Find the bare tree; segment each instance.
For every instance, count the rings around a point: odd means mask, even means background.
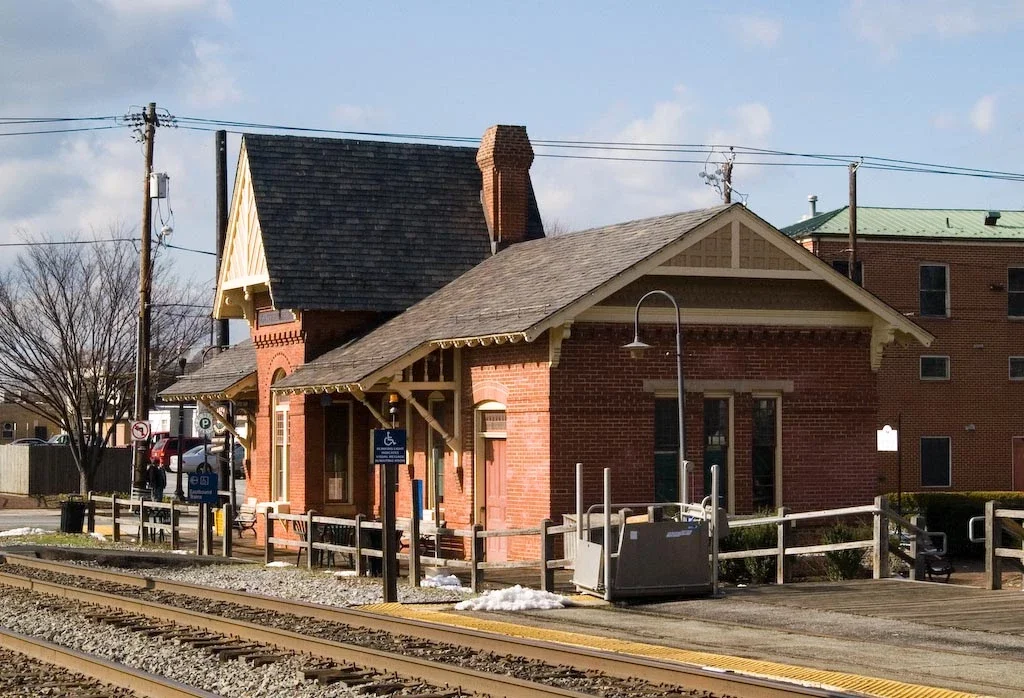
[[[33,239],[7,272],[0,275],[0,382],[9,398],[54,423],[69,435],[71,452],[79,470],[82,495],[91,490],[94,477],[119,423],[123,423],[132,407],[136,354],[138,291],[138,254],[131,244],[93,240],[69,240]],[[198,291],[183,291],[165,269],[155,271],[152,325],[160,346],[154,345],[151,355],[154,376],[167,375],[170,365],[202,336],[210,302]],[[115,229],[111,237],[124,239],[126,234]]]

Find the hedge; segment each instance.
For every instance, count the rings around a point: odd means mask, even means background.
[[[928,530],[946,532],[948,553],[954,556],[983,556],[984,547],[982,543],[969,542],[968,527],[969,519],[976,516],[984,516],[986,502],[994,500],[999,502],[1002,508],[1024,509],[1024,492],[904,492],[902,499],[903,516],[907,518],[913,514],[925,515]],[[894,512],[897,508],[897,493],[887,493],[889,504]],[[976,529],[977,535],[983,535],[983,527],[979,524]]]

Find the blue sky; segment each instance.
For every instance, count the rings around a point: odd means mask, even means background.
[[[1018,172],[1024,171],[1023,0],[978,3],[947,0],[761,3],[449,2],[444,3],[234,2],[227,0],[35,0],[0,0],[0,117],[120,114],[152,100],[176,115],[328,128],[477,137],[492,123],[524,123],[533,139],[619,140],[641,142],[722,143],[797,151],[873,155]],[[141,207],[141,150],[125,129],[78,134],[0,137],[0,243],[28,235],[104,232],[113,223],[137,225]],[[719,196],[698,177],[704,165],[583,161],[538,157],[532,171],[544,219],[575,229],[714,204]],[[156,169],[170,173],[176,244],[213,249],[213,134],[161,128],[156,138]],[[1024,209],[1024,183],[932,175],[861,171],[860,205]],[[746,167],[739,161],[734,186],[756,213],[782,227],[806,213],[808,193],[818,194],[820,211],[846,205],[847,185],[845,168]],[[212,281],[212,261],[191,253],[169,252],[175,264],[204,284]],[[239,136],[230,135],[232,172]]]

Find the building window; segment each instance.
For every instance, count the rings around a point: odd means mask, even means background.
[[[351,404],[346,402],[328,404],[324,409],[324,459],[326,495],[326,501],[339,503],[351,503],[352,457],[351,440],[352,418]]]
[[[1024,356],[1011,356],[1009,359],[1009,376],[1010,380],[1024,380]]]
[[[289,309],[279,310],[271,308],[257,311],[257,327],[263,327],[294,322],[296,318],[294,311]]]
[[[927,380],[938,381],[949,380],[949,356],[921,356],[920,361],[919,376],[921,380]]]
[[[921,264],[920,269],[920,315],[930,317],[949,317],[948,268],[945,264]]]
[[[833,260],[831,263],[832,268],[844,276],[849,277],[849,260]],[[863,286],[863,262],[859,260],[855,262],[854,271],[854,277],[852,280],[858,285]]]
[[[444,467],[445,445],[442,436],[432,427],[427,425],[427,471],[426,484],[427,490],[424,505],[425,510],[429,510],[436,514],[440,514],[441,505],[444,500]],[[432,393],[428,399],[428,412],[447,432],[445,403],[442,393]]]
[[[1008,272],[1007,292],[1008,298],[1008,317],[1024,317],[1024,267],[1009,267]]]
[[[767,398],[755,398],[753,410],[752,459],[753,482],[752,487],[753,506],[755,510],[770,508],[776,506],[776,491],[778,424],[777,415],[778,399],[773,397]]]
[[[271,484],[271,500],[276,501],[288,501],[288,470],[290,446],[289,429],[289,400],[288,396],[272,392],[271,399],[273,410]],[[272,384],[282,379],[285,375],[284,371],[280,370],[275,373]]]
[[[15,424],[11,422],[4,422],[0,431],[0,438],[7,439],[13,439],[15,436]]]
[[[654,427],[654,463],[655,467],[654,498],[655,502],[678,502],[681,495],[679,491],[679,449],[678,404],[676,398],[656,398],[655,402]]]
[[[926,487],[949,487],[951,483],[951,452],[950,437],[921,437],[920,455],[921,459],[921,486]]]

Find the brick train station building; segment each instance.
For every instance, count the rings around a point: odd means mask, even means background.
[[[689,490],[698,499],[710,490],[709,467],[723,466],[722,502],[736,514],[783,505],[799,510],[866,503],[879,491],[874,434],[879,425],[876,375],[890,342],[926,347],[932,336],[741,205],[726,205],[545,238],[529,174],[533,153],[524,127],[498,126],[487,130],[479,148],[254,135],[243,137],[214,315],[247,320],[253,341],[234,347],[163,394],[176,399],[234,400],[251,415],[249,494],[279,509],[348,517],[375,513],[379,502],[371,456],[371,430],[395,422],[408,431],[407,465],[400,468],[399,514],[408,516],[412,482],[424,482],[424,519],[439,517],[450,527],[525,528],[574,509],[574,464],[584,462],[586,502],[599,501],[602,469],[610,466],[616,501],[673,501],[679,497],[675,310],[657,296],[641,307],[640,337],[654,348],[636,360],[622,347],[634,338],[634,309],[644,293],[659,288],[681,305],[686,407],[684,456],[694,463]],[[521,539],[488,538],[489,560],[529,556]]]

